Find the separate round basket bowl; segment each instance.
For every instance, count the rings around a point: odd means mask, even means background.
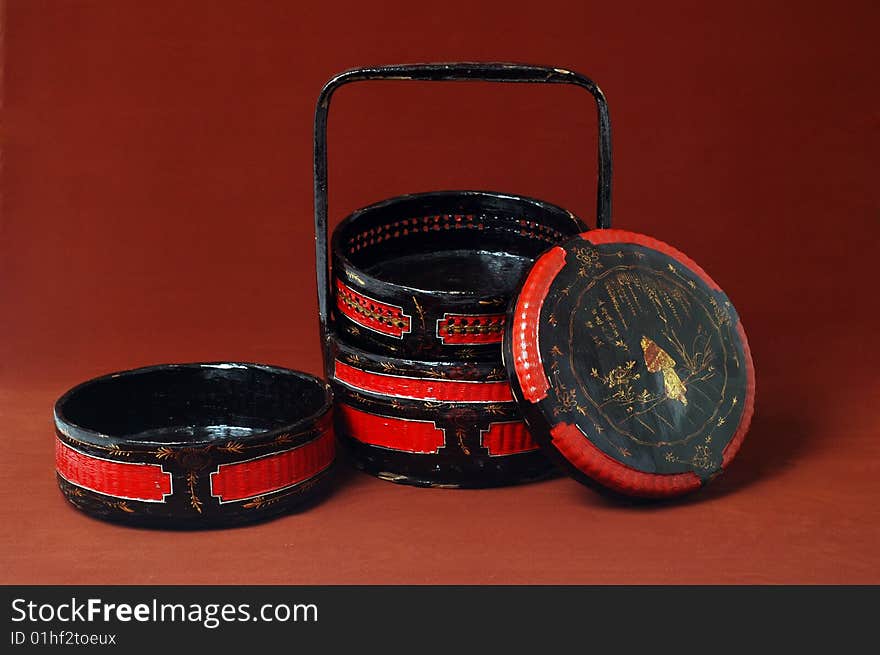
[[[542,253],[588,228],[573,213],[539,200],[506,194],[476,191],[446,191],[400,196],[364,208],[347,217],[334,231],[331,244],[332,258],[335,331],[348,341],[375,353],[420,359],[499,359],[506,309],[531,264]]]
[[[55,407],[57,478],[64,496],[77,508],[97,518],[153,526],[189,528],[242,524],[278,515],[315,496],[324,488],[335,454],[331,414],[331,395],[328,385],[313,376],[281,368],[247,363],[208,363],[153,366],[99,377],[74,387],[58,400]]]

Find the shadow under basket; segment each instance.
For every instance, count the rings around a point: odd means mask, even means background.
[[[444,191],[401,196],[362,209],[349,216],[334,231],[332,241],[334,329],[348,341],[376,353],[423,359],[499,359],[506,309],[531,264],[544,251],[587,229],[571,212],[538,200],[505,194],[473,191]]]
[[[276,516],[314,498],[324,489],[335,457],[329,385],[310,375],[276,367],[242,363],[164,364],[95,378],[69,390],[55,405],[57,479],[64,495],[75,507],[96,518],[155,527],[197,528],[243,524]]]

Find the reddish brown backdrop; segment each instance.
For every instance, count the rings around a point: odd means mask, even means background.
[[[0,251],[2,463],[0,467],[0,581],[23,583],[450,583],[880,582],[877,308],[878,186],[877,2],[540,2],[173,2],[8,0],[4,13],[3,202]],[[692,255],[725,288],[741,313],[751,340],[758,373],[757,415],[740,457],[712,490],[679,504],[635,508],[608,502],[567,478],[524,487],[473,492],[411,489],[350,472],[328,500],[308,512],[247,529],[178,534],[120,528],[91,520],[65,505],[53,477],[51,405],[64,388],[99,373],[162,361],[243,359],[320,371],[312,249],[311,136],[314,99],[329,75],[355,65],[453,59],[526,61],[574,68],[596,78],[609,98],[614,132],[616,226],[656,235]],[[593,218],[595,119],[588,95],[575,89],[480,85],[376,84],[345,88],[337,97],[331,122],[331,212],[337,221],[348,210],[395,194],[440,188],[488,188],[537,196]]]

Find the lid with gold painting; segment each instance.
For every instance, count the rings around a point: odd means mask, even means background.
[[[544,253],[533,266],[509,312],[504,343],[504,357],[514,393],[530,430],[548,454],[578,480],[629,496],[673,497],[698,489],[728,466],[741,445],[752,416],[755,390],[754,370],[745,331],[729,299],[703,269],[679,251],[653,238],[619,229],[592,230]]]

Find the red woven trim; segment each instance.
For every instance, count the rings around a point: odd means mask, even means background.
[[[149,502],[164,502],[166,497],[172,493],[172,475],[164,471],[159,464],[123,462],[96,457],[75,449],[56,437],[55,452],[57,472],[68,482],[91,491],[122,499]]]
[[[516,375],[522,389],[523,397],[528,401],[535,403],[546,397],[549,385],[540,355],[538,337],[540,315],[544,300],[555,277],[565,264],[566,253],[562,248],[557,246],[543,254],[537,261],[531,270],[518,296],[513,319],[512,350]]]
[[[737,325],[737,332],[741,340],[745,362],[747,379],[746,395],[743,406],[743,412],[736,432],[723,451],[722,464],[722,469],[726,468],[738,452],[749,428],[753,416],[756,387],[754,366],[749,345],[744,328],[740,320]]]
[[[721,291],[720,287],[714,281],[696,262],[680,251],[666,243],[645,235],[617,229],[602,229],[585,232],[578,236],[583,239],[595,245],[607,243],[629,243],[643,246],[665,254],[678,261],[694,273],[711,288],[716,291]]]
[[[654,474],[638,471],[615,460],[603,452],[586,437],[577,426],[566,423],[559,423],[551,429],[552,442],[566,460],[592,479],[617,492],[629,495],[648,497],[668,497],[680,495],[698,489],[701,485],[699,477],[691,472],[676,474]]]
[[[429,401],[468,403],[479,402],[512,402],[512,395],[508,381],[466,381],[392,375],[369,371],[351,366],[337,359],[335,365],[335,380],[353,389],[390,397]]]
[[[218,469],[210,474],[211,494],[222,503],[246,500],[292,487],[313,478],[331,465],[335,455],[335,442],[333,433],[328,430],[315,439],[303,445],[281,452],[243,461],[219,465]]]
[[[498,343],[502,342],[505,314],[453,314],[445,313],[442,318],[437,320],[436,336],[445,344],[452,345],[476,345]]]
[[[539,446],[534,440],[522,420],[521,421],[507,422],[492,423],[488,430],[481,431],[481,443],[492,456],[514,454],[538,450]]]
[[[411,317],[403,312],[402,307],[387,304],[368,297],[348,287],[340,280],[336,278],[336,300],[338,310],[358,325],[385,335],[400,338],[411,331]]]
[[[337,405],[337,411],[347,434],[359,441],[370,445],[403,452],[425,454],[435,454],[445,443],[445,433],[431,421],[420,421],[382,416],[362,411],[341,403]]]

